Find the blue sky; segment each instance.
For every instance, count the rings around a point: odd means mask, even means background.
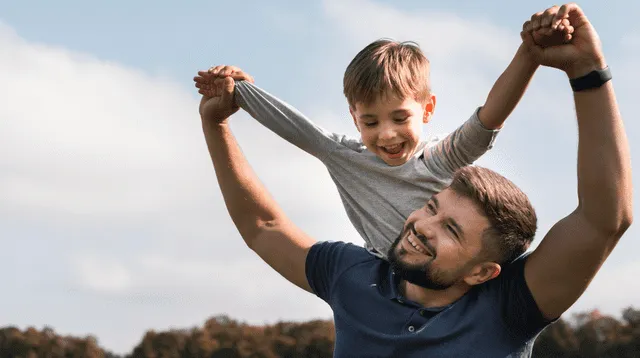
[[[191,80],[196,71],[217,64],[236,64],[254,76],[258,85],[284,99],[327,129],[356,136],[341,89],[343,70],[353,56],[368,43],[382,36],[417,41],[432,61],[432,85],[439,100],[434,119],[426,128],[426,135],[451,131],[483,103],[488,91],[517,49],[521,24],[535,11],[543,10],[548,2],[466,1],[447,2],[417,1],[322,1],[144,2],[33,1],[0,3],[0,98],[0,244],[0,268],[5,274],[0,310],[0,325],[51,326],[63,334],[96,335],[101,345],[117,352],[129,352],[147,330],[200,325],[209,316],[226,313],[245,322],[256,323],[331,317],[325,303],[289,285],[245,247],[227,215],[204,144],[197,113],[198,97]],[[552,69],[539,69],[526,96],[507,123],[494,148],[477,163],[503,172],[530,195],[540,217],[539,236],[576,206],[575,165],[577,135],[570,89],[564,75]],[[345,216],[337,192],[320,163],[267,131],[242,112],[233,118],[233,129],[255,170],[290,216],[316,239],[361,242]],[[635,97],[640,76],[635,66],[640,50],[640,28],[634,16],[640,9],[639,2],[580,2],[599,32],[612,72],[631,146],[634,167],[639,167],[640,125],[634,120],[640,109]],[[596,308],[614,314],[640,299],[637,226],[630,229],[590,287],[569,313]]]

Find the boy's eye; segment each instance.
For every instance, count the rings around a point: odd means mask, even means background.
[[[404,117],[402,118],[395,118],[394,121],[398,123],[401,123],[407,121],[409,117]]]
[[[366,122],[363,124],[367,127],[371,127],[376,125],[378,123],[376,122],[370,122],[366,123]]]

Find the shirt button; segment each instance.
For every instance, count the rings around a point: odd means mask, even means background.
[[[420,310],[420,315],[423,316],[424,316],[425,312],[424,310]]]
[[[415,329],[414,326],[409,326],[408,328],[409,332],[414,332]]]

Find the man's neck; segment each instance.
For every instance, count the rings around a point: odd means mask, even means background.
[[[456,284],[444,290],[435,290],[429,289],[416,285],[404,280],[402,280],[398,286],[404,297],[423,306],[423,307],[428,308],[443,307],[455,302],[470,290],[470,286],[466,285],[464,282]]]

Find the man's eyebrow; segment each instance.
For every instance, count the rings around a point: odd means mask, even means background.
[[[377,117],[376,115],[372,114],[363,114],[359,116],[362,119],[376,119]]]

